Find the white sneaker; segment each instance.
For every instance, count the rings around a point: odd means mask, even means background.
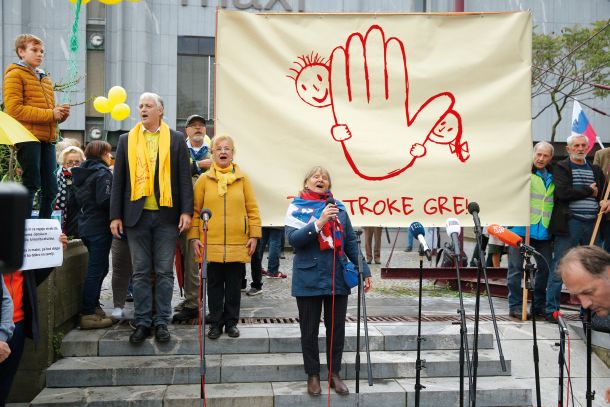
[[[119,320],[124,318],[124,315],[123,308],[117,307],[115,308],[114,308],[111,314],[111,316],[114,320],[115,319]]]

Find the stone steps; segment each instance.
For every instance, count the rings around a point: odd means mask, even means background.
[[[108,356],[139,355],[143,356],[164,354],[186,355],[199,354],[198,331],[197,326],[171,326],[172,340],[167,344],[157,344],[152,337],[139,346],[132,346],[127,339],[133,331],[128,327],[115,327],[106,331],[102,330],[89,331],[73,330],[63,339],[61,350],[62,356]],[[212,341],[206,338],[206,355],[212,355],[227,353],[247,354],[252,353],[301,353],[299,325],[276,326],[240,326],[241,337],[231,338],[224,334],[217,340]],[[417,324],[369,324],[369,343],[371,351],[400,351],[417,350]],[[448,324],[424,324],[422,328],[422,350],[459,349],[460,338],[459,333],[459,326]],[[345,351],[356,351],[356,324],[346,324]],[[480,331],[479,338],[479,349],[493,349],[493,334]],[[321,324],[319,347],[325,350],[325,338],[324,329]],[[364,331],[361,325],[361,349],[364,349]],[[472,344],[472,326],[469,326],[469,340]]]
[[[45,388],[30,405],[36,407],[78,406],[93,405],[97,407],[153,407],[173,407],[200,406],[200,388],[198,384],[179,385],[116,386],[109,392],[107,387],[67,388]],[[322,395],[318,397],[308,396],[304,380],[294,382],[207,384],[206,389],[207,406],[258,407],[285,407],[298,405],[327,407],[327,391],[326,382],[322,382]],[[395,407],[414,406],[415,393],[414,389],[415,379],[374,380],[374,385],[370,388],[365,380],[360,382],[360,395],[355,395],[355,381],[349,380],[345,381],[351,392],[349,396],[338,396],[331,389],[331,405],[338,407],[348,406],[353,407],[358,396],[361,406],[374,406]],[[531,391],[512,378],[504,378],[500,384],[495,378],[480,377],[478,381],[477,406],[532,406]],[[421,406],[448,407],[458,405],[458,396],[459,382],[458,378],[421,379],[426,388],[422,390],[420,396]]]
[[[47,369],[47,387],[121,386],[153,384],[188,384],[197,383],[199,379],[199,357],[195,355],[158,355],[154,356],[143,356],[69,357],[60,360]],[[206,381],[210,383],[267,382],[306,380],[303,365],[302,355],[298,353],[268,353],[266,354],[237,354],[207,355],[206,360]],[[372,351],[371,360],[373,377],[377,379],[415,377],[416,351]],[[432,350],[422,352],[422,358],[426,360],[426,368],[421,375],[433,377],[459,376],[458,351]],[[480,376],[491,376],[510,375],[510,361],[507,361],[507,372],[501,372],[497,351],[487,349],[479,351],[479,366],[478,371]],[[355,378],[355,366],[356,352],[344,352],[342,364],[343,377],[350,379]],[[365,353],[361,351],[361,377],[367,377]],[[321,354],[320,360],[325,369],[325,355]]]

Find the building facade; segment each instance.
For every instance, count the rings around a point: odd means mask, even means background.
[[[336,12],[394,13],[421,12],[451,12],[461,8],[467,12],[481,12],[531,10],[535,31],[547,33],[558,32],[564,27],[577,24],[585,26],[596,21],[610,18],[610,0],[274,0],[145,0],[108,5],[92,0],[80,11],[77,27],[79,47],[75,58],[81,80],[75,88],[57,97],[74,105],[70,117],[61,127],[65,137],[76,137],[85,143],[94,139],[106,138],[114,145],[119,134],[130,129],[138,120],[137,111],[138,96],[144,91],[159,93],[165,100],[165,119],[171,127],[181,128],[187,116],[196,113],[214,119],[214,97],[216,9],[222,8],[252,12],[323,13]],[[1,0],[0,5],[0,20],[2,24],[0,47],[3,68],[17,60],[13,43],[16,34],[27,32],[40,36],[45,42],[47,56],[43,67],[50,72],[56,83],[67,82],[67,61],[70,56],[70,33],[75,20],[75,5],[67,0]],[[128,92],[127,102],[133,110],[129,119],[119,122],[95,111],[89,101],[96,96],[105,95],[113,85],[122,85]],[[554,117],[550,110],[533,121],[533,140],[548,140]],[[610,144],[610,118],[588,111],[589,118],[603,142]],[[571,107],[569,103],[555,141],[564,141],[570,132]],[[591,99],[587,103],[605,112],[610,112],[610,99]],[[533,105],[534,111],[542,106],[543,100],[535,99]],[[207,131],[213,135],[213,119]]]

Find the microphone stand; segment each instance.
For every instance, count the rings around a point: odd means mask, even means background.
[[[356,370],[356,393],[359,394],[360,362],[360,332],[361,306],[364,319],[363,321],[365,334],[365,347],[367,359],[367,374],[369,386],[373,386],[372,369],[370,354],[367,319],[365,295],[363,287],[364,277],[362,271],[363,265],[361,251],[361,240],[362,230],[357,230],[355,233],[357,238],[358,254],[358,289],[357,312],[357,334],[355,370]],[[359,405],[359,398],[357,395],[357,405]]]
[[[415,406],[420,407],[420,392],[422,388],[426,388],[420,383],[421,370],[425,368],[426,361],[421,359],[421,342],[425,340],[421,335],[422,300],[422,288],[423,272],[424,250],[423,246],[420,242],[419,247],[419,295],[418,317],[417,340],[416,372],[415,395]]]
[[[488,299],[499,355],[502,371],[507,371],[506,364],[501,344],[492,297],[489,293],[491,292],[485,264],[485,253],[482,247],[482,235],[480,227],[475,226],[474,230],[476,238],[476,244],[478,248],[478,258],[474,259],[477,267],[477,279],[476,292],[475,315],[474,336],[473,351],[472,370],[473,381],[471,398],[472,402],[472,406],[476,406],[476,395],[478,368],[478,345],[479,325],[480,317],[479,313],[480,309],[480,289],[481,275],[482,273],[488,295]]]
[[[528,291],[532,292],[532,304],[534,304],[535,296],[535,291],[532,285],[532,281],[535,277],[537,270],[536,266],[532,264],[531,259],[532,252],[523,246],[522,246],[520,250],[525,260],[524,274],[525,276],[525,286]],[[535,316],[532,315],[533,350],[533,355],[537,403],[537,407],[541,407],[541,393],[540,384],[539,361],[539,354],[537,341],[536,320]],[[527,298],[523,298],[523,301],[527,301]]]
[[[558,388],[558,405],[559,407],[563,406],[563,378],[565,359],[564,355],[565,353],[565,333],[563,329],[559,325],[560,337],[560,342],[554,345],[559,345],[558,366],[559,364]]]
[[[587,407],[592,407],[592,402],[595,398],[595,391],[592,391],[591,386],[592,388],[591,377],[592,379],[591,370],[592,342],[592,337],[591,339],[592,331],[591,333],[592,327],[592,314],[590,309],[586,309],[585,314],[583,320],[583,327],[585,334],[587,343],[586,344],[587,351],[586,360],[586,393]]]
[[[459,355],[460,377],[460,394],[459,398],[460,402],[460,407],[464,407],[464,365],[466,361],[468,371],[469,385],[469,399],[470,397],[470,391],[472,384],[472,374],[468,344],[466,320],[465,311],[463,301],[463,293],[461,285],[460,270],[460,264],[461,256],[451,244],[445,247],[453,256],[456,267],[456,273],[459,297],[459,308],[457,312],[460,316],[460,346]]]
[[[200,373],[201,377],[200,388],[200,407],[206,406],[205,387],[206,362],[205,355],[205,335],[204,331],[206,315],[206,308],[207,300],[206,302],[207,272],[207,247],[208,225],[208,221],[204,219],[203,231],[204,229],[204,237],[202,262],[200,266],[200,284],[199,288],[201,301],[199,305],[199,319],[201,323],[199,327],[200,363]]]

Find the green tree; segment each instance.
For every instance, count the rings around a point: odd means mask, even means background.
[[[577,26],[565,28],[558,34],[534,34],[532,56],[533,67],[532,76],[532,99],[543,97],[545,101],[544,106],[534,114],[533,119],[537,118],[545,111],[550,108],[554,109],[555,117],[551,131],[551,141],[555,140],[557,128],[562,119],[566,105],[575,98],[582,101],[598,98],[603,99],[609,95],[610,91],[590,86],[592,83],[610,86],[610,80],[608,75],[610,71],[610,32],[609,21],[599,21],[586,28]]]

